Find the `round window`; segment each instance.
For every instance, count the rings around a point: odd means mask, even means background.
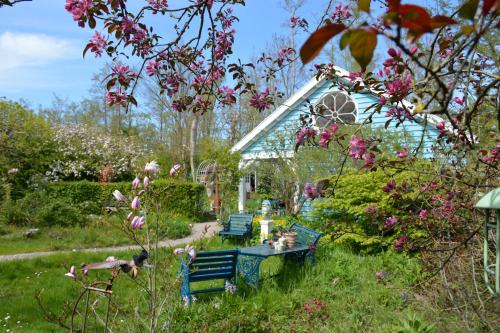
[[[336,91],[338,92],[332,92],[327,94],[320,99],[316,105],[318,114],[315,117],[316,126],[320,128],[324,128],[334,123],[340,122],[346,124],[351,124],[355,123],[357,110],[356,111],[356,106],[352,98],[345,93]]]

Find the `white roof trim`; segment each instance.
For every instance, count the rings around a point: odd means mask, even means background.
[[[316,76],[294,94],[267,117],[258,125],[238,142],[232,147],[231,151],[234,152],[239,151],[249,146],[259,135],[262,132],[270,125],[298,102],[304,99],[307,94],[311,92],[318,85],[325,81],[325,79],[316,80]]]
[[[269,126],[282,116],[298,102],[306,99],[308,95],[314,92],[314,88],[321,84],[326,80],[323,76],[318,80],[314,76],[310,81],[289,98],[275,110],[258,125],[231,148],[231,152],[235,152],[240,151],[246,148],[258,138],[260,134],[267,131]],[[423,119],[427,116],[427,121],[431,124],[435,126],[440,122],[444,121],[440,116],[427,113],[413,113],[414,105],[406,100],[402,100],[400,103],[416,117]],[[352,81],[348,79],[350,72],[337,66],[333,66],[337,76],[351,83],[353,83],[360,79]],[[374,95],[380,95],[383,91],[376,90],[370,86],[364,88]],[[244,154],[243,159],[251,159],[248,157],[259,158],[272,158],[270,157],[261,157],[260,154]],[[450,124],[445,121],[447,129],[452,128]],[[383,94],[388,97],[390,95]],[[244,158],[245,155],[249,158]]]

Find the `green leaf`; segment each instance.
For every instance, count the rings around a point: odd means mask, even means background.
[[[480,0],[470,0],[462,5],[459,10],[459,16],[465,19],[468,19],[473,20],[478,7],[479,1]]]
[[[358,7],[360,11],[364,11],[365,12],[370,13],[370,6],[371,0],[358,0]]]
[[[345,49],[349,44],[350,43],[350,39],[352,32],[352,30],[347,30],[342,36],[340,40],[339,45],[341,50]]]
[[[349,39],[349,43],[351,54],[362,68],[366,68],[366,67],[370,62],[373,56],[374,51],[377,44],[377,33],[373,29],[361,28],[360,29],[352,30],[351,35]]]
[[[313,60],[316,57],[327,42],[336,35],[343,31],[346,27],[342,24],[329,24],[324,26],[312,33],[301,48],[300,52],[300,56],[303,63],[306,64]]]

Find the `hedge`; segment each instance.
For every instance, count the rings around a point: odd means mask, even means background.
[[[86,213],[93,214],[101,214],[103,207],[115,206],[115,202],[112,192],[118,190],[125,194],[129,193],[131,189],[131,182],[104,183],[100,183],[83,180],[79,181],[51,183],[47,187],[47,192],[50,198],[64,200],[78,206],[86,208]],[[200,184],[180,180],[158,179],[152,182],[148,195],[155,195],[162,211],[166,211],[172,214],[184,216],[197,219],[203,212],[204,202],[206,194],[204,186]]]

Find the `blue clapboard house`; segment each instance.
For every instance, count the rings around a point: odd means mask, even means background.
[[[316,105],[323,104],[325,111],[322,117],[313,118],[313,123],[319,130],[335,122],[342,124],[361,124],[365,122],[373,129],[384,129],[388,118],[385,113],[389,110],[389,106],[384,106],[380,113],[374,113],[369,124],[367,119],[374,109],[367,109],[378,101],[380,93],[369,87],[365,87],[361,91],[348,94],[331,81],[324,78],[317,79],[313,78],[287,100],[279,106],[257,126],[232,147],[232,151],[241,153],[240,167],[259,160],[293,157],[296,131],[301,126],[300,119],[301,115],[308,114],[310,104]],[[387,127],[387,131],[396,132],[407,142],[402,142],[403,145],[411,146],[421,142],[421,151],[425,157],[432,157],[432,145],[439,133],[435,126],[443,119],[434,115],[417,113],[411,103],[403,102],[406,109],[411,111],[416,121],[406,122],[397,127],[395,120]],[[238,207],[241,212],[245,211],[245,202],[249,192],[255,189],[258,175],[252,174],[242,178],[239,187],[239,202]],[[337,67],[338,79],[342,85],[349,85],[354,83],[348,79],[349,72]],[[297,200],[302,194],[297,193]]]

